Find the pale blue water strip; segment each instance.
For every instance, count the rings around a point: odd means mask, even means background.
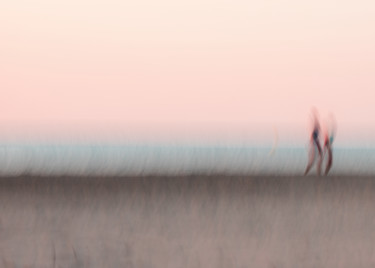
[[[17,176],[25,174],[39,176],[137,176],[160,175],[206,175],[215,174],[238,175],[299,175],[303,174],[307,161],[307,148],[278,148],[271,154],[271,148],[236,146],[181,146],[135,145],[38,145],[8,144],[0,146],[0,176]],[[334,148],[334,160],[330,175],[375,175],[375,148]],[[314,173],[315,169],[310,172]]]

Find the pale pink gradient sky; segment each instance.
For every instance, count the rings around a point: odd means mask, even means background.
[[[295,0],[267,0],[263,1],[233,0],[214,1],[210,0],[134,0],[68,0],[62,1],[40,0],[31,1],[5,0],[0,3],[0,129],[8,135],[53,135],[66,132],[73,136],[106,131],[116,133],[132,132],[148,136],[166,133],[177,135],[199,135],[203,133],[231,133],[238,137],[248,137],[255,133],[252,128],[262,129],[271,135],[273,127],[284,128],[291,126],[298,128],[306,126],[310,107],[314,104],[320,111],[323,118],[330,110],[335,114],[340,128],[355,135],[356,129],[364,135],[375,134],[374,98],[375,80],[375,2],[371,0],[346,1],[326,0],[305,1]]]

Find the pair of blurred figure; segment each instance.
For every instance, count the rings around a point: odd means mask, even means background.
[[[313,126],[311,135],[310,144],[310,151],[308,164],[305,171],[305,176],[309,172],[313,165],[317,157],[317,172],[319,176],[321,173],[321,167],[326,154],[328,154],[328,158],[325,169],[324,174],[327,175],[332,165],[333,158],[332,149],[332,145],[336,131],[336,123],[334,118],[331,113],[327,121],[324,125],[323,131],[324,137],[324,146],[322,151],[320,143],[320,137],[321,127],[319,121],[319,117],[316,108],[312,108],[312,126]],[[316,151],[319,154],[316,158]]]

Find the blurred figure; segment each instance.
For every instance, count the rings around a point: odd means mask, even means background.
[[[336,131],[336,123],[333,114],[330,114],[328,122],[326,123],[325,134],[324,143],[323,156],[324,158],[327,152],[328,154],[328,158],[326,167],[325,171],[325,175],[327,175],[332,165],[333,158],[332,149],[332,145]]]
[[[315,107],[313,107],[312,110],[312,120],[313,126],[310,141],[310,152],[308,164],[307,166],[304,174],[307,175],[307,174],[313,165],[315,161],[315,154],[317,150],[319,152],[318,153],[317,174],[320,175],[321,173],[322,153],[322,151],[319,140],[320,128],[320,126],[318,118],[318,113]]]

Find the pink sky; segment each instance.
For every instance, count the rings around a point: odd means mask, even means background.
[[[307,1],[291,0],[281,1],[191,0],[187,1],[157,0],[122,1],[108,0],[73,0],[57,1],[43,0],[29,1],[14,0],[1,2],[0,11],[0,127],[7,136],[52,135],[67,133],[72,136],[106,132],[140,134],[144,136],[163,135],[212,135],[219,133],[236,137],[249,137],[254,133],[253,128],[261,130],[257,134],[260,138],[265,132],[272,136],[272,128],[306,127],[311,106],[315,104],[323,117],[333,111],[340,128],[353,136],[358,131],[363,136],[375,134],[374,98],[375,82],[375,3],[370,0],[348,1],[325,0]]]

